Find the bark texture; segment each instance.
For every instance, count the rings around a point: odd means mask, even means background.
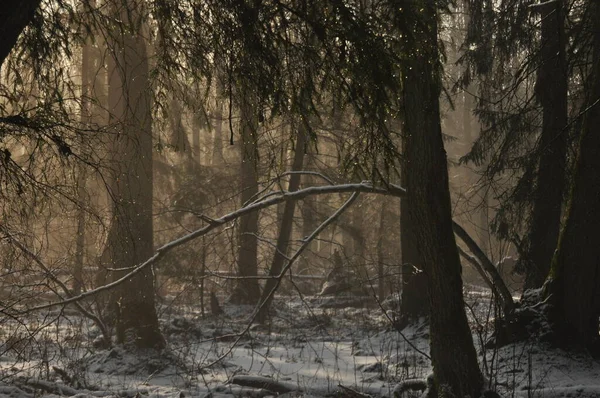
[[[258,273],[258,242],[257,238],[258,230],[258,213],[254,212],[240,218],[238,256],[238,276],[243,277],[239,281],[231,298],[231,303],[244,304],[255,304],[259,302],[261,296],[260,287],[256,278],[246,278],[250,277],[256,277]],[[258,123],[256,106],[252,90],[246,86],[241,90],[240,121],[242,151],[241,158],[241,175],[240,184],[242,206],[258,193],[258,173],[257,169],[258,151]]]
[[[600,142],[600,2],[590,2],[590,11],[593,36],[593,59],[590,80],[590,87],[579,145],[579,150],[566,219],[552,264],[551,272],[546,287],[546,293],[551,295],[552,310],[551,315],[560,342],[564,342],[590,350],[595,356],[600,356],[599,328],[600,306],[600,247],[597,236],[597,229],[600,224],[600,208],[597,201],[600,196],[600,157],[598,151]]]
[[[466,396],[477,397],[481,393],[483,382],[464,307],[462,292],[461,265],[453,232],[446,153],[443,145],[440,120],[439,97],[441,88],[437,34],[437,1],[429,0],[406,3],[410,15],[420,16],[411,26],[401,27],[411,32],[412,40],[407,40],[406,57],[402,65],[402,79],[404,87],[404,105],[405,137],[409,150],[406,154],[407,181],[412,193],[409,216],[413,226],[424,269],[429,281],[430,323],[430,346],[435,385],[440,395]]]
[[[111,44],[111,56],[109,60],[109,103],[112,131],[111,143],[113,156],[111,194],[113,201],[112,221],[103,258],[104,266],[111,270],[110,277],[114,280],[120,278],[129,272],[130,268],[148,259],[153,253],[152,195],[153,189],[150,86],[148,79],[148,60],[145,40],[142,35],[143,24],[137,12],[127,12],[124,4],[113,4],[113,10],[123,21],[132,20],[129,29],[118,31]],[[152,267],[148,267],[118,288],[113,296],[113,306],[116,316],[117,343],[143,348],[162,348],[166,345],[160,331],[155,307],[154,278]],[[134,0],[127,2],[127,10],[137,10],[141,5]]]
[[[568,75],[565,51],[565,40],[564,23],[565,13],[562,0],[558,0],[541,7],[542,34],[541,41],[541,63],[538,73],[536,85],[536,94],[543,108],[543,119],[540,140],[540,155],[528,240],[524,259],[526,267],[525,289],[541,287],[548,274],[552,259],[558,240],[560,229],[565,177],[567,142],[567,81]]]
[[[411,209],[411,204],[414,200],[413,190],[408,185],[409,181],[408,174],[411,170],[404,164],[402,175],[402,186],[407,189],[407,195],[400,200],[400,231],[401,245],[402,279],[401,306],[400,311],[403,322],[401,323],[406,323],[421,317],[429,315],[429,311],[428,284],[427,275],[424,271],[424,265],[417,247],[417,238],[415,234],[415,225],[413,225],[410,215]],[[407,145],[411,140],[405,139],[403,143],[403,153],[407,154],[412,149]]]

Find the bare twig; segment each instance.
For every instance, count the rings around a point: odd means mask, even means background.
[[[304,239],[302,244],[286,264],[277,278],[277,282],[266,298],[258,305],[245,328],[227,350],[215,360],[206,365],[201,367],[201,369],[210,368],[228,356],[239,343],[241,339],[250,329],[254,321],[267,302],[271,300],[280,284],[283,277],[286,273],[309,245],[325,228],[336,220],[354,201],[358,196],[358,192],[354,192],[350,198],[327,219],[320,224],[313,232],[313,233]]]
[[[3,231],[11,242],[28,257],[36,263],[43,271],[49,279],[56,283],[68,298],[74,297],[71,291],[50,269],[40,258],[22,243],[11,233],[2,228]],[[110,341],[110,335],[104,323],[100,319],[99,317],[86,309],[78,302],[73,302],[82,315],[94,322],[102,332],[104,338]],[[58,297],[64,300],[57,291],[55,293]]]

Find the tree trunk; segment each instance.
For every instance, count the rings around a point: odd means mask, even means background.
[[[550,275],[545,289],[551,300],[551,315],[559,341],[589,349],[596,356],[600,355],[599,328],[600,306],[600,248],[597,237],[597,230],[600,223],[600,208],[597,201],[600,196],[600,157],[597,152],[600,147],[600,133],[597,128],[600,124],[600,3],[590,2],[590,13],[593,26],[593,55],[590,85],[591,90],[587,97],[588,109],[584,116],[582,131],[579,143],[579,149],[567,213],[567,217],[552,264]]]
[[[567,142],[567,133],[566,128],[568,115],[567,104],[567,67],[566,63],[564,22],[565,14],[562,1],[558,0],[541,7],[542,34],[541,41],[541,65],[538,70],[536,92],[543,109],[543,121],[540,142],[540,156],[536,186],[534,191],[533,206],[524,258],[526,267],[525,289],[540,287],[548,275],[553,255],[557,245],[560,228],[565,177]]]
[[[437,1],[429,0],[405,4],[408,15],[420,15],[420,21],[410,26],[398,27],[412,32],[407,37],[419,38],[418,43],[413,39],[406,50],[407,58],[402,65],[402,76],[404,91],[405,140],[409,149],[406,154],[407,182],[412,194],[409,215],[417,240],[417,245],[429,283],[431,354],[435,384],[439,394],[444,394],[447,390],[459,398],[468,395],[475,397],[480,395],[483,385],[483,379],[478,365],[476,353],[466,315],[462,294],[461,266],[452,228],[451,207],[446,154],[443,145],[440,120],[439,97],[441,88],[437,30]]]
[[[129,272],[131,268],[153,255],[152,196],[153,186],[150,87],[148,79],[148,61],[145,42],[140,30],[144,27],[135,11],[141,5],[134,1],[128,1],[126,10],[123,5],[113,4],[116,15],[120,15],[122,21],[132,20],[131,30],[114,38],[109,59],[109,106],[114,135],[111,142],[114,159],[112,180],[113,214],[107,243],[103,257],[111,272],[111,277],[114,281]],[[155,306],[153,269],[149,267],[119,287],[113,295],[118,343],[144,348],[163,348],[166,344],[160,332]]]
[[[76,217],[77,225],[76,229],[75,256],[73,270],[73,280],[72,289],[73,295],[77,295],[81,293],[84,287],[83,274],[83,266],[85,258],[85,204],[87,203],[85,185],[86,175],[85,168],[82,166],[77,168],[77,202]]]
[[[256,277],[258,273],[258,243],[257,239],[258,227],[258,213],[254,212],[248,215],[241,217],[239,231],[238,268],[238,276],[241,277],[231,298],[231,303],[242,304],[255,304],[259,302],[261,296],[258,280],[251,277]],[[258,151],[258,130],[257,112],[253,98],[255,97],[248,86],[244,85],[241,90],[240,107],[241,139],[242,143],[241,154],[241,201],[243,205],[258,193],[258,175],[257,171]]]
[[[76,228],[75,255],[73,271],[73,281],[72,290],[74,295],[80,294],[83,289],[83,264],[85,256],[85,206],[87,202],[86,197],[85,183],[87,175],[86,174],[85,166],[79,165],[76,171],[77,175],[76,184],[77,199],[76,218]],[[87,40],[82,47],[81,78],[81,112],[80,119],[83,124],[91,124],[92,120],[91,98],[94,85],[92,62],[92,46]]]
[[[381,205],[378,236],[377,241],[377,259],[378,291],[377,293],[379,302],[382,303],[386,295],[386,287],[385,262],[386,258],[385,249],[389,243],[386,238],[386,228],[387,202],[386,198],[381,198]]]
[[[286,201],[285,203],[274,256],[269,272],[269,277],[277,277],[281,272],[286,261],[289,243],[291,235],[296,202],[294,201]],[[263,292],[261,300],[261,306],[257,318],[258,322],[264,323],[266,321],[273,295],[269,294],[277,285],[276,279],[267,279]],[[294,157],[292,167],[292,171],[298,171],[302,169],[304,158],[304,150],[307,132],[303,125],[298,131]],[[288,190],[290,192],[297,191],[300,184],[300,174],[293,174],[290,176]],[[300,123],[307,123],[303,119]]]
[[[302,226],[302,237],[308,237],[318,226],[317,214],[318,212],[318,203],[315,197],[310,196],[303,200],[301,204]],[[314,241],[309,244],[305,253],[299,262],[297,270],[298,274],[305,274],[309,272],[310,266],[309,258],[314,258],[315,251],[318,250],[318,242],[314,242]],[[315,157],[312,146],[310,143],[305,146],[305,161],[304,170],[312,171],[314,167]],[[302,177],[303,187],[315,186],[315,177],[308,175]]]
[[[400,200],[400,227],[402,274],[402,287],[400,313],[404,323],[412,321],[429,314],[428,282],[426,273],[423,268],[424,264],[417,248],[417,239],[415,235],[415,227],[412,222],[410,215],[413,198],[412,190],[409,186],[409,181],[408,174],[412,171],[406,163],[402,167],[402,186],[407,189],[407,195]],[[408,145],[410,140],[404,138],[403,143],[403,153],[407,154],[412,150]]]
[[[221,77],[217,77],[216,84],[217,86],[215,100],[216,101],[214,114],[213,127],[214,125],[213,134],[212,163],[213,166],[221,165],[224,163],[223,142],[223,126],[225,95],[225,87],[221,80]],[[220,68],[220,62],[215,62],[215,67]],[[224,74],[221,70],[220,74]]]
[[[36,10],[40,4],[42,0],[12,0],[3,2],[2,9],[0,13],[0,68],[16,43],[19,36],[25,28],[32,20]]]

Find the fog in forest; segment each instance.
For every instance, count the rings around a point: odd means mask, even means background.
[[[0,18],[0,397],[159,397],[600,397],[600,250],[595,231],[600,222],[600,2],[585,0],[514,1],[290,0],[86,0],[79,2],[48,0],[5,1]]]

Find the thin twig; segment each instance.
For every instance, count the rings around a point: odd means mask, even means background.
[[[11,233],[2,227],[3,232],[5,233],[8,239],[28,257],[36,263],[53,282],[57,284],[66,295],[72,299],[73,295],[71,291],[50,269],[50,267],[46,266],[40,258],[22,243]],[[110,335],[106,327],[99,317],[86,309],[78,302],[74,302],[75,305],[80,312],[86,317],[94,322],[100,329],[105,339],[107,338],[110,342]],[[64,300],[57,292],[54,292],[58,297]]]
[[[358,192],[354,192],[348,200],[333,214],[316,228],[313,233],[304,239],[302,244],[290,259],[282,270],[278,277],[275,285],[268,295],[257,307],[253,313],[245,328],[231,345],[226,352],[225,352],[216,359],[208,364],[199,368],[202,370],[213,366],[227,357],[237,345],[245,334],[249,331],[254,321],[265,305],[270,301],[281,282],[282,278],[309,245],[326,227],[332,223],[352,204],[359,194]]]

